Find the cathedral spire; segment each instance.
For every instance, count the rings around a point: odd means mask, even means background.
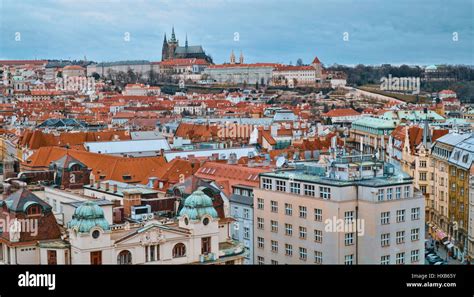
[[[164,35],[164,43],[168,43],[167,42],[166,32]]]
[[[170,41],[175,42],[176,40],[174,28],[174,25],[172,28],[172,33]]]
[[[242,51],[243,50],[240,51],[239,64],[244,64],[244,57]]]
[[[235,55],[233,49],[230,56],[230,64],[235,64]]]

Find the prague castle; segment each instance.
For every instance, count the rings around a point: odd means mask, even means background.
[[[201,45],[188,45],[187,35],[186,38],[185,45],[180,47],[179,42],[180,41],[176,39],[176,38],[173,26],[172,31],[171,38],[167,41],[166,32],[164,37],[162,51],[162,61],[174,59],[183,59],[188,58],[205,59],[207,62],[212,63],[212,58],[205,53]]]

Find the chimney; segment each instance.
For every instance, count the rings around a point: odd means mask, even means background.
[[[110,186],[109,182],[105,182],[105,191],[109,191],[110,187]]]
[[[118,185],[117,184],[113,184],[113,192],[116,193],[118,192]]]
[[[7,183],[3,183],[3,197],[4,199],[10,195],[11,193],[11,184]]]
[[[99,189],[100,189],[100,180],[96,181],[96,188]]]
[[[133,206],[137,206],[141,205],[141,194],[138,192],[131,190],[127,191],[124,191],[123,194],[124,217],[130,217],[131,215],[131,209]]]

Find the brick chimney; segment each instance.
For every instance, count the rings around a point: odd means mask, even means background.
[[[131,215],[131,210],[132,206],[140,206],[141,204],[141,196],[140,192],[137,191],[132,189],[133,190],[129,190],[123,191],[123,196],[124,216],[126,217],[130,217]]]
[[[113,186],[113,192],[116,193],[118,192],[118,186],[119,185],[115,184]]]
[[[110,187],[110,185],[108,181],[106,182],[105,183],[105,191],[109,191]]]

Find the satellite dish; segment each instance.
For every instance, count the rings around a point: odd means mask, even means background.
[[[276,161],[276,164],[277,168],[282,168],[286,163],[287,162],[285,157],[283,156],[279,156]]]

